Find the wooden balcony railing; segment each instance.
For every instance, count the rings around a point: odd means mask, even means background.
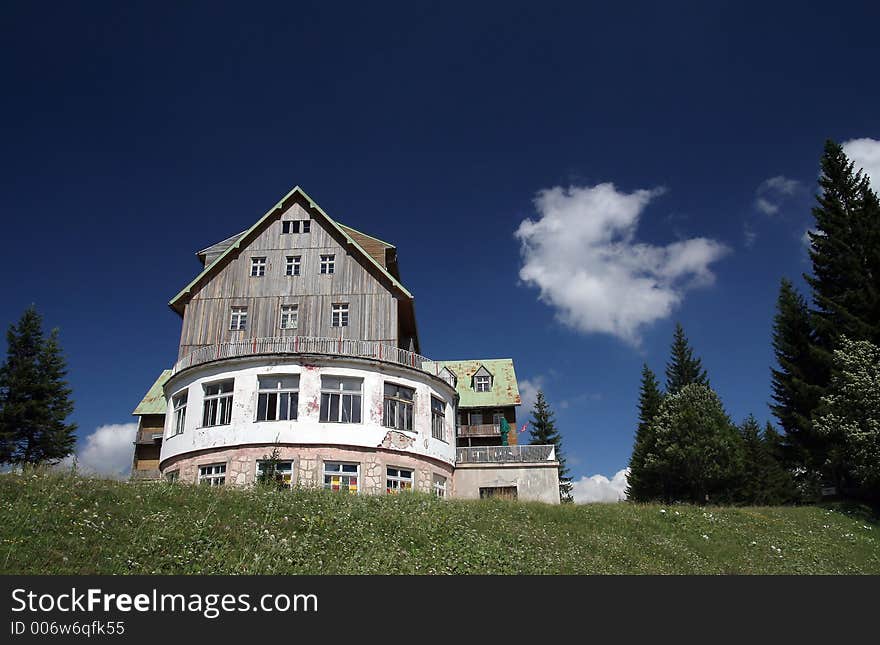
[[[551,445],[514,445],[510,446],[497,446],[465,447],[456,449],[456,462],[460,464],[501,463],[538,463],[548,461],[555,461],[555,447]]]
[[[442,373],[439,364],[418,354],[376,341],[369,341],[301,336],[254,338],[203,346],[178,360],[173,369],[174,374],[193,366],[223,359],[268,354],[318,354],[372,359],[396,364],[418,369],[438,377],[455,387],[454,380],[446,373]]]
[[[473,425],[464,425],[458,426],[458,431],[457,433],[459,437],[475,437],[500,436],[500,426],[496,424],[477,424]]]

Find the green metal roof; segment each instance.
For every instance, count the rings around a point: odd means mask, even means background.
[[[137,415],[165,414],[167,409],[167,404],[163,389],[165,384],[172,375],[172,369],[164,370],[135,409],[132,414]]]
[[[457,377],[456,388],[460,398],[459,408],[482,407],[495,407],[515,405],[520,405],[521,401],[512,358],[502,359],[467,360],[451,361],[436,361],[437,366],[448,368]],[[488,392],[476,392],[473,388],[472,377],[482,366],[492,374],[492,389]]]
[[[413,295],[381,264],[379,263],[350,235],[298,186],[296,186],[288,193],[271,209],[267,212],[222,253],[171,300],[168,304],[176,310],[180,303],[205,276],[225,263],[226,258],[241,247],[243,240],[262,227],[263,223],[279,210],[283,210],[289,199],[298,194],[309,202],[309,206],[319,212],[335,230],[342,234],[346,241],[361,253],[362,257],[372,264],[406,297],[413,299]]]

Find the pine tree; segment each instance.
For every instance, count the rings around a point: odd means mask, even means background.
[[[560,500],[564,503],[573,501],[572,492],[572,486],[562,449],[562,439],[556,428],[554,414],[544,396],[543,391],[539,389],[532,413],[530,436],[530,443],[534,445],[555,445],[556,458],[559,463],[559,476]]]
[[[654,444],[646,456],[646,471],[663,483],[661,499],[668,502],[683,501],[698,503],[727,503],[735,500],[742,480],[743,456],[742,440],[737,429],[725,412],[718,395],[707,386],[696,383],[684,386],[679,392],[665,396],[653,426]]]
[[[773,397],[774,403],[771,408],[785,434],[786,460],[791,464],[804,466],[812,473],[823,465],[826,440],[812,432],[811,416],[819,404],[828,375],[821,357],[817,351],[811,317],[806,301],[787,279],[783,279],[780,287],[773,330],[773,349],[779,369],[771,368]]]
[[[67,371],[58,341],[57,330],[53,330],[47,340],[43,338],[41,317],[32,305],[24,313],[17,326],[11,325],[7,334],[8,349],[6,360],[0,368],[0,458],[5,463],[56,463],[73,451],[76,439],[75,434],[76,425],[64,422],[74,409],[70,399],[71,391],[64,379]]]
[[[643,364],[639,403],[639,422],[637,427],[633,451],[630,459],[626,493],[627,499],[635,501],[648,501],[660,497],[661,491],[660,483],[645,470],[645,463],[646,455],[653,449],[654,439],[652,433],[652,425],[659,411],[663,396],[654,372],[645,364]]]
[[[709,382],[706,372],[702,367],[701,360],[694,355],[680,323],[676,323],[673,342],[671,347],[670,360],[666,368],[666,393],[670,395],[678,392],[684,387],[691,384],[697,384],[709,387]]]
[[[790,502],[794,496],[794,486],[790,475],[780,461],[779,446],[779,436],[768,422],[763,434],[755,417],[750,414],[739,428],[743,443],[744,458],[741,483],[736,498],[739,502],[755,505],[778,505]]]
[[[855,170],[853,162],[849,161],[840,145],[827,140],[821,162],[820,186],[822,190],[812,211],[816,221],[816,231],[809,234],[811,242],[810,253],[813,275],[804,275],[813,292],[816,333],[818,344],[824,351],[826,364],[832,364],[831,355],[841,334],[853,340],[866,340],[880,345],[880,226],[880,206],[866,176]]]

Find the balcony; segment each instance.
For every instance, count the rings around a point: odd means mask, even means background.
[[[442,373],[438,364],[418,354],[376,341],[368,341],[344,339],[300,336],[254,338],[203,346],[178,360],[171,373],[176,374],[190,367],[223,359],[272,354],[312,355],[316,354],[371,359],[395,364],[417,369],[442,379],[454,388],[454,379],[446,373]]]
[[[457,437],[485,437],[500,436],[500,426],[497,424],[477,424],[475,425],[462,425],[457,427]]]
[[[512,446],[497,446],[465,447],[456,449],[456,464],[528,463],[553,462],[556,460],[554,445],[514,445]]]

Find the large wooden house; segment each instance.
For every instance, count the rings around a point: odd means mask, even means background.
[[[276,448],[280,456],[279,475],[287,486],[323,486],[335,490],[374,493],[412,489],[444,496],[473,497],[500,495],[558,503],[558,466],[551,446],[517,446],[516,407],[521,404],[512,360],[431,361],[421,356],[412,295],[402,284],[394,245],[338,223],[297,186],[248,229],[197,252],[203,270],[168,303],[183,321],[176,365],[162,372],[133,413],[139,418],[131,477],[219,485],[253,485],[270,453]]]

